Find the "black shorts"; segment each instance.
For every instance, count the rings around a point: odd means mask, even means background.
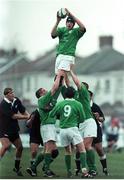
[[[93,140],[93,144],[101,143],[102,141],[102,129],[98,124],[97,127],[97,138],[96,136]]]
[[[14,133],[1,133],[0,131],[0,138],[8,138],[12,143],[19,138],[19,133],[18,132]]]
[[[115,141],[115,143],[118,139],[118,133],[117,135],[109,134],[107,136],[107,141]]]
[[[41,135],[36,136],[30,135],[30,144],[33,143],[35,143],[43,146],[43,141],[41,137]]]

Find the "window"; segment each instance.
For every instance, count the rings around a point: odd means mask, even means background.
[[[27,82],[26,87],[27,87],[26,91],[30,91],[31,87],[31,84],[30,77],[27,77]]]
[[[110,80],[105,80],[105,93],[109,93],[110,91]]]
[[[101,89],[100,85],[100,81],[97,81],[95,88],[94,92],[95,91],[98,95],[99,94]]]

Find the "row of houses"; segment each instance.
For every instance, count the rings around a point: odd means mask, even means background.
[[[100,47],[98,51],[86,57],[82,57],[76,56],[76,62],[75,71],[81,81],[85,81],[89,83],[91,89],[94,93],[94,101],[101,105],[108,104],[112,106],[115,104],[119,104],[124,105],[124,54],[117,51],[113,48],[113,36],[101,36],[99,39],[99,47]],[[26,56],[26,52],[19,53],[13,50],[10,54],[6,55],[0,51],[0,87],[1,91],[0,96],[1,98],[4,87],[13,87],[17,96],[24,100],[30,104],[35,105],[37,104],[37,100],[35,97],[35,92],[38,88],[42,87],[50,89],[53,83],[54,76],[55,52],[55,47],[48,52],[42,56],[38,57],[34,61],[30,61]]]

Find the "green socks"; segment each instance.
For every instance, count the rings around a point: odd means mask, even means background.
[[[65,163],[67,171],[67,172],[71,171],[71,155],[65,155]]]
[[[45,153],[44,155],[44,159],[45,163],[44,161],[45,165],[45,169],[46,171],[49,170],[49,167],[52,160],[51,154],[49,153]]]
[[[31,167],[34,168],[36,168],[40,163],[41,162],[42,162],[44,158],[44,154],[40,153],[39,153],[36,158]]]
[[[86,151],[87,159],[87,164],[89,168],[89,170],[95,170],[96,172],[95,158],[95,153],[93,149]]]
[[[86,168],[86,152],[81,152],[80,155],[80,161],[82,168]]]

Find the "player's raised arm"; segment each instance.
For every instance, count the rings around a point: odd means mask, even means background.
[[[66,11],[68,16],[71,16],[78,25],[79,26],[81,31],[86,32],[86,29],[83,23],[76,17],[66,8],[65,9]]]
[[[57,29],[58,25],[61,20],[61,17],[58,16],[58,13],[57,16],[56,22],[52,29],[51,33],[51,37],[54,38],[58,37],[57,36]]]
[[[65,83],[68,88],[70,85],[70,81],[68,75],[68,73],[65,73]]]
[[[81,84],[77,76],[76,76],[72,70],[71,69],[70,73],[74,82],[78,89],[82,88],[81,87]]]
[[[57,90],[61,85],[62,87],[63,81],[63,79],[64,77],[62,72],[59,72],[59,76],[56,76],[56,78],[52,87],[51,91],[51,95],[54,95]]]

